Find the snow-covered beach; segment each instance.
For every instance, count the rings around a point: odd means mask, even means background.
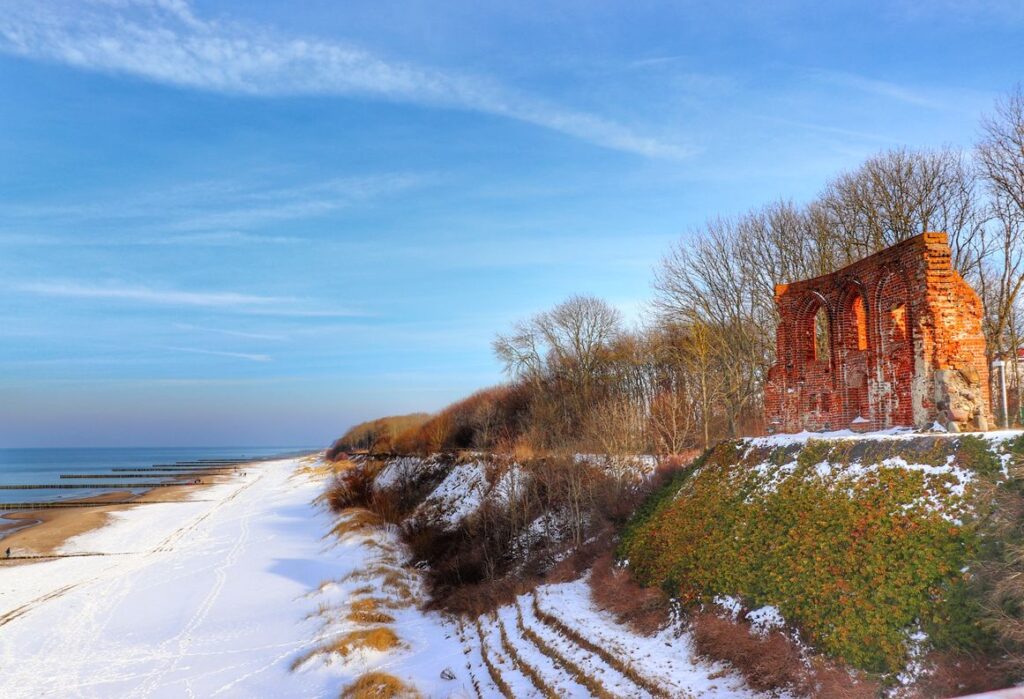
[[[578,677],[611,684],[623,695],[756,696],[720,664],[694,661],[688,638],[673,628],[653,640],[637,637],[593,607],[583,582],[545,586],[533,603],[528,595],[473,624],[416,608],[422,592],[392,527],[337,527],[339,518],[317,503],[330,472],[312,459],[286,459],[247,466],[242,474],[195,492],[186,501],[149,504],[113,513],[110,525],[69,539],[60,550],[73,556],[0,568],[0,697],[335,697],[365,673],[387,672],[427,697],[457,698],[502,695],[496,676],[516,696],[539,696],[538,683],[563,696],[591,696]],[[368,594],[388,611],[398,643],[389,649],[356,648],[339,654],[338,648],[368,626],[352,612]],[[577,629],[609,650],[601,658],[559,631],[559,624]],[[405,586],[411,598],[399,604],[394,594]],[[627,679],[620,669],[634,666],[639,674]],[[522,675],[521,667],[531,668],[534,680]]]
[[[291,661],[318,642],[318,624],[307,617],[316,603],[304,597],[323,581],[346,574],[354,560],[325,537],[332,519],[313,504],[323,481],[296,474],[297,459],[251,465],[243,475],[202,490],[186,502],[147,505],[112,514],[112,524],[69,540],[61,550],[83,555],[0,569],[0,697],[43,697],[321,696],[338,694],[339,679],[327,672],[290,672]]]

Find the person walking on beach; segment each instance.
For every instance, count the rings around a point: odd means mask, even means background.
[[[9,547],[8,546],[5,552],[5,557],[9,559],[11,556],[11,548]]]

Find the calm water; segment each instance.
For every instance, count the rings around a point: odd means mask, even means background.
[[[157,482],[162,478],[144,479],[59,479],[60,474],[86,473],[110,474],[112,468],[147,468],[153,465],[204,459],[226,459],[270,456],[310,452],[315,449],[298,447],[226,447],[198,448],[80,448],[58,449],[0,449],[0,485],[34,484],[86,484],[90,482],[123,482],[130,491],[132,481]],[[0,502],[24,502],[89,497],[109,490],[94,490],[89,487],[58,490],[0,490]]]

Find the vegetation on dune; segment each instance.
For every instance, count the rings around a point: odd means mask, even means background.
[[[329,644],[330,651],[337,653],[343,657],[360,650],[371,650],[382,652],[397,648],[401,642],[398,637],[392,629],[383,626],[372,628],[355,630],[347,632]]]
[[[893,672],[907,664],[911,633],[922,630],[935,649],[956,654],[982,654],[998,662],[1011,640],[998,634],[985,607],[997,577],[984,572],[1002,558],[1007,538],[992,525],[1010,512],[1002,503],[1014,483],[998,485],[991,479],[999,461],[981,439],[966,437],[955,440],[809,442],[802,447],[766,449],[739,442],[724,443],[706,453],[696,466],[655,494],[628,525],[618,551],[641,582],[661,586],[688,607],[711,602],[719,594],[739,597],[751,608],[772,605],[799,628],[803,638],[828,654],[870,671]],[[966,485],[948,469],[934,468],[948,463],[971,469],[973,476]],[[885,461],[900,458],[921,466],[915,469]]]
[[[539,581],[582,572],[604,550],[635,507],[660,480],[644,479],[628,468],[617,469],[570,458],[549,458],[515,463],[466,464],[454,458],[437,457],[416,462],[385,486],[373,486],[383,462],[364,458],[359,465],[339,475],[326,499],[345,514],[338,531],[350,531],[356,522],[380,521],[395,524],[414,561],[425,563],[423,574],[431,599],[430,606],[454,612],[481,614],[532,588]],[[477,508],[454,523],[422,511],[423,502],[446,477],[459,467],[485,468],[487,485]]]
[[[394,442],[399,435],[424,423],[431,416],[426,413],[415,413],[406,415],[388,416],[361,423],[352,427],[327,450],[326,458],[332,462],[348,452],[365,451],[390,452],[394,451]]]
[[[398,678],[388,673],[377,671],[372,671],[362,675],[353,683],[345,688],[341,695],[341,699],[417,699],[421,695]]]
[[[430,595],[426,606],[473,616],[490,612],[540,583],[573,579],[588,568],[593,601],[642,634],[663,629],[672,608],[687,612],[697,652],[732,664],[755,686],[819,695],[858,697],[877,691],[877,684],[863,673],[851,675],[844,667],[862,668],[890,683],[906,665],[910,653],[929,652],[917,685],[935,696],[995,688],[1021,673],[1011,662],[1021,656],[1021,548],[1024,509],[1016,460],[1024,456],[1024,437],[993,450],[992,443],[969,434],[957,437],[921,436],[904,440],[813,440],[776,448],[743,441],[723,442],[694,461],[644,479],[581,460],[564,458],[482,464],[473,458],[358,459],[333,485],[341,493],[330,498],[353,523],[395,524]],[[490,485],[473,511],[460,520],[434,519],[423,506],[442,481],[461,468],[484,468]],[[755,633],[747,622],[716,617],[714,599],[730,594],[751,609],[774,604],[808,647],[803,647],[786,632]],[[349,576],[354,582],[372,578],[387,595],[410,596],[402,569],[382,564]],[[370,598],[352,603],[349,617],[362,623],[386,623],[391,602]],[[517,487],[497,498],[492,484],[508,481],[514,468]],[[627,566],[615,565],[607,552],[617,539]],[[921,632],[926,640],[915,648],[914,634]],[[359,531],[346,524],[339,533]]]

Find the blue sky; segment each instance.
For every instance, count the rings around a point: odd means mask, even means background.
[[[809,200],[830,177],[880,150],[897,145],[970,147],[992,102],[1024,78],[1024,4],[1017,2],[828,3],[484,2],[315,1],[290,3],[165,0],[0,0],[0,446],[324,444],[353,422],[382,414],[434,409],[502,377],[488,343],[509,324],[578,292],[602,295],[636,320],[650,295],[651,270],[670,245],[712,215],[738,213],[776,198]]]

